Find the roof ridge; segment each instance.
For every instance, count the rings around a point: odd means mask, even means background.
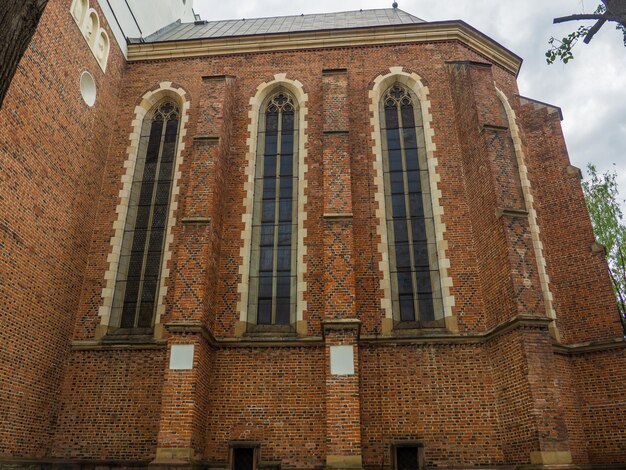
[[[143,42],[162,42],[199,39],[204,39],[270,34],[365,28],[388,26],[398,26],[425,23],[425,21],[402,10],[389,8],[367,9],[295,15],[273,16],[257,18],[204,21],[198,22],[180,23],[153,34],[146,38]]]
[[[234,18],[215,20],[206,20],[206,24],[216,23],[261,20],[284,18],[292,18],[312,16],[319,16],[334,15],[346,13],[358,13],[362,12],[385,11],[401,12],[413,18],[423,21],[424,20],[401,9],[397,8],[372,8],[368,9],[350,10],[345,10],[333,12],[315,13],[306,13],[287,15],[264,16],[244,18]],[[194,22],[181,22],[180,25],[185,25],[194,24]]]

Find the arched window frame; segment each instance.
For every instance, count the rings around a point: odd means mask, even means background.
[[[252,244],[250,260],[250,294],[248,300],[248,323],[255,326],[252,330],[292,330],[296,320],[297,277],[298,203],[298,121],[299,109],[295,98],[285,87],[277,87],[265,100],[260,110],[254,182],[254,202],[252,218]],[[269,123],[272,116],[276,117],[276,123]],[[269,139],[276,131],[276,141]],[[269,178],[265,173],[266,169],[270,172]],[[264,307],[271,309],[264,312]],[[268,267],[272,274],[268,275]],[[288,289],[289,295],[284,295]]]
[[[383,169],[389,263],[393,314],[396,328],[414,328],[443,326],[437,320],[443,319],[443,303],[439,274],[427,157],[419,99],[412,91],[397,81],[385,91],[379,103],[383,157]]]
[[[308,171],[307,158],[307,113],[308,97],[301,82],[289,78],[283,73],[275,75],[272,81],[260,83],[254,96],[250,98],[248,137],[248,151],[245,156],[247,163],[245,170],[246,175],[243,219],[244,227],[241,233],[241,263],[239,268],[240,280],[238,287],[239,299],[237,305],[239,320],[234,326],[234,336],[240,336],[253,331],[255,325],[250,323],[248,311],[250,288],[250,277],[252,238],[252,222],[254,199],[254,180],[256,168],[256,155],[258,147],[258,133],[262,106],[268,96],[281,87],[287,90],[296,99],[298,111],[298,184],[297,261],[297,275],[295,324],[290,329],[292,334],[294,328],[299,336],[307,336],[307,324],[305,317],[307,306],[305,295],[307,288],[306,274],[307,270],[307,248],[304,243],[307,232],[305,226],[307,219],[307,181],[306,176]]]
[[[165,305],[164,300],[168,290],[167,283],[170,272],[168,264],[172,257],[173,228],[176,224],[176,213],[178,206],[179,182],[181,175],[180,170],[183,160],[185,146],[184,139],[186,135],[191,103],[185,90],[174,85],[170,82],[164,80],[156,88],[144,94],[135,108],[129,144],[127,148],[127,158],[124,163],[125,173],[121,178],[122,188],[119,193],[119,202],[115,210],[117,218],[113,225],[114,232],[110,242],[110,253],[107,259],[108,263],[108,269],[105,273],[105,286],[102,291],[102,302],[98,311],[100,322],[95,331],[95,339],[99,339],[108,334],[111,322],[111,314],[123,240],[123,236],[129,208],[130,196],[137,159],[140,152],[141,133],[145,118],[153,107],[164,99],[169,97],[179,106],[181,113],[181,119],[177,144],[173,184],[170,197],[169,209],[163,259],[158,291],[158,295],[154,325],[154,338],[165,338],[165,332],[161,320],[165,312]]]
[[[132,187],[129,196],[128,210],[121,250],[111,316],[109,332],[140,333],[149,334],[153,331],[164,253],[167,224],[173,184],[176,153],[181,116],[180,108],[172,98],[165,97],[151,109],[144,119]]]
[[[453,313],[455,298],[451,293],[452,281],[448,273],[450,262],[447,256],[446,225],[443,219],[442,194],[439,185],[438,160],[436,154],[437,148],[433,139],[435,133],[432,126],[433,119],[428,87],[424,85],[422,78],[415,73],[404,71],[402,66],[389,67],[389,72],[375,77],[369,93],[372,146],[374,174],[375,199],[377,203],[375,214],[377,222],[376,231],[378,238],[379,267],[381,272],[380,287],[382,293],[380,305],[384,315],[381,322],[381,331],[383,335],[393,335],[399,323],[392,306],[392,291],[389,258],[388,232],[386,225],[386,210],[384,186],[383,151],[379,106],[384,92],[396,82],[406,86],[419,99],[419,105],[415,110],[422,115],[428,170],[431,192],[438,265],[442,291],[443,315],[441,322],[450,333],[458,333],[457,320]]]

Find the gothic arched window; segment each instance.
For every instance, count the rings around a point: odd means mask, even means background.
[[[178,106],[170,100],[164,100],[152,109],[143,123],[124,232],[112,310],[111,331],[118,329],[124,330],[145,331],[152,329],[156,307],[163,256],[179,129],[180,113]]]
[[[442,318],[443,307],[438,266],[435,234],[424,131],[419,101],[415,95],[402,85],[396,83],[384,93],[380,106],[383,153],[384,186],[392,300],[394,317],[401,325],[424,326],[435,326],[437,320]]]
[[[287,326],[294,323],[296,305],[296,273],[298,168],[298,131],[298,111],[293,97],[284,90],[279,90],[270,96],[261,109],[255,169],[250,273],[248,307],[248,321],[259,326]]]

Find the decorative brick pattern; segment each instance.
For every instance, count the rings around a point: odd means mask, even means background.
[[[553,295],[550,289],[550,279],[547,273],[547,266],[539,228],[532,189],[528,176],[528,171],[519,129],[514,111],[511,107],[509,100],[503,92],[496,87],[496,91],[505,110],[507,122],[513,143],[525,205],[525,209],[529,212],[528,220],[532,236],[533,247],[537,261],[538,272],[542,289],[544,306],[549,317],[556,320],[556,314],[553,304]]]
[[[325,226],[325,238],[324,243],[326,247],[324,259],[325,270],[324,275],[324,293],[326,306],[325,311],[325,318],[332,319],[355,318],[355,295],[354,291],[355,279],[353,263],[352,221],[326,221]]]
[[[515,75],[491,53],[492,62],[468,45],[444,36],[437,41],[366,43],[367,36],[352,37],[339,48],[296,49],[292,36],[273,36],[272,51],[215,54],[202,57],[125,62],[119,50],[113,46],[105,76],[82,39],[69,10],[70,0],[50,2],[0,115],[0,466],[39,468],[49,465],[126,467],[155,464],[228,468],[229,442],[258,441],[261,462],[279,462],[282,468],[309,469],[346,465],[376,469],[390,465],[391,442],[421,441],[428,466],[440,468],[509,467],[572,460],[575,465],[624,466],[626,441],[623,423],[624,343],[602,254],[590,250],[593,238],[576,171],[571,170],[555,109],[518,99]],[[124,186],[132,175],[128,133],[141,125],[142,95],[155,99],[168,94],[187,106],[168,243],[169,251],[157,338],[130,337],[126,344],[101,338],[107,288],[114,276],[115,249],[111,242],[123,225]],[[378,98],[397,79],[421,98],[436,225],[437,252],[444,281],[446,330],[401,332],[389,329],[390,312],[382,190]],[[253,178],[260,101],[277,86],[287,87],[300,104],[299,150],[298,335],[240,334],[245,315]],[[331,376],[329,347],[353,346],[356,374]],[[168,355],[172,345],[195,345],[192,370],[169,370]],[[75,81],[85,69],[93,73],[99,87],[95,107],[84,106]],[[556,315],[559,335],[551,338],[548,324]],[[52,119],[40,109],[64,110]],[[508,119],[512,142],[503,131]],[[516,157],[520,180],[513,178]]]

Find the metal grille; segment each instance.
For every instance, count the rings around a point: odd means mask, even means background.
[[[234,448],[233,451],[233,470],[254,470],[254,448]]]
[[[396,450],[396,470],[419,470],[418,463],[418,447],[397,447]]]

